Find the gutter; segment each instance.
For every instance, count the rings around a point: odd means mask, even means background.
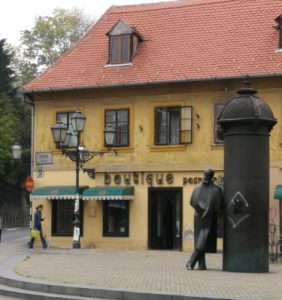
[[[31,96],[31,94],[37,94],[53,92],[79,91],[86,90],[91,90],[111,88],[133,87],[144,86],[154,86],[164,84],[184,83],[203,82],[212,81],[233,80],[244,79],[247,77],[250,79],[263,78],[282,77],[282,73],[272,73],[268,74],[264,74],[252,75],[247,74],[239,76],[214,77],[210,77],[194,79],[173,80],[167,81],[156,81],[152,82],[132,83],[121,84],[101,85],[89,86],[81,87],[57,88],[51,89],[53,88],[38,90],[22,90],[21,92],[25,95]]]

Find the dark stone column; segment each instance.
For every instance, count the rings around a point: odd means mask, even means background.
[[[245,88],[238,91],[239,96],[232,98],[224,107],[218,119],[218,124],[220,125],[224,139],[224,240],[223,263],[223,270],[235,272],[269,272],[268,249],[268,222],[269,200],[269,134],[276,121],[270,108],[265,102],[255,95],[256,91],[250,88]]]

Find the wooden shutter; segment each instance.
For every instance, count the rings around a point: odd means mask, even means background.
[[[185,107],[181,107],[181,124],[180,131],[181,129],[180,136],[180,142],[181,144],[185,144],[192,143],[192,106],[183,106]]]

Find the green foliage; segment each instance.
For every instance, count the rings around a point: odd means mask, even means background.
[[[24,104],[18,92],[22,86],[37,76],[44,70],[52,64],[78,41],[87,30],[92,22],[78,9],[67,10],[63,9],[55,9],[51,16],[39,17],[36,18],[34,27],[30,30],[24,30],[21,34],[21,44],[17,47],[13,47],[6,45],[5,40],[0,40],[0,178],[14,184],[22,185],[23,181],[29,173],[30,169],[31,122],[30,107]],[[20,143],[23,149],[22,158],[20,162],[15,162],[12,158],[11,147],[16,142]]]
[[[17,55],[14,62],[17,72],[20,76],[22,84],[26,83],[35,77],[52,64],[78,41],[88,29],[92,22],[82,13],[82,11],[75,8],[71,10],[61,9],[58,8],[54,10],[51,16],[40,16],[35,19],[35,24],[33,28],[29,30],[25,30],[21,32],[21,44],[17,51]]]
[[[17,91],[15,87],[15,75],[13,70],[11,67],[11,62],[13,57],[13,53],[6,44],[5,40],[1,40],[0,43],[0,178],[15,184],[20,184],[28,173],[29,166],[22,168],[21,164],[15,164],[12,158],[11,148],[15,141],[21,142],[22,139],[21,132],[22,123],[20,123],[25,110],[17,94]]]
[[[11,50],[6,45],[5,39],[1,39],[3,40],[0,40],[0,91],[5,93],[10,96],[14,96],[15,94],[15,90],[13,86],[13,82],[15,78],[14,73],[10,66],[13,54]]]

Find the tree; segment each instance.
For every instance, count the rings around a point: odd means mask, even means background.
[[[7,45],[3,38],[0,42],[0,177],[13,183],[18,183],[18,175],[21,172],[17,172],[12,175],[13,171],[19,171],[12,167],[13,163],[11,149],[12,145],[14,141],[17,136],[17,130],[19,126],[18,110],[20,106],[20,102],[15,89],[14,84],[15,79],[15,75],[11,67],[11,62],[13,54]]]
[[[13,87],[13,83],[14,79],[15,79],[13,70],[11,68],[11,62],[13,55],[12,51],[6,46],[6,42],[5,39],[1,39],[0,42],[0,92],[5,93],[10,96],[16,95],[15,94],[15,88]]]
[[[34,27],[30,30],[24,30],[21,34],[21,44],[17,51],[17,55],[14,62],[15,69],[21,80],[20,84],[23,84],[31,80],[52,64],[63,54],[75,44],[84,34],[92,23],[88,17],[83,14],[81,10],[75,8],[71,10],[61,9],[58,8],[53,11],[51,16],[40,16],[36,18]]]

